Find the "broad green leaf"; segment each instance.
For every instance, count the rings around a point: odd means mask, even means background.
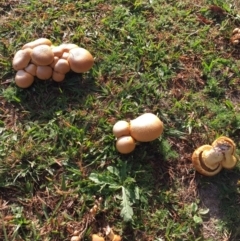
[[[129,194],[127,190],[123,186],[122,189],[122,201],[121,206],[122,204],[121,216],[122,216],[124,221],[130,221],[132,218],[133,214],[133,210],[131,206],[131,203],[129,199]]]
[[[201,224],[203,221],[201,217],[196,215],[194,215],[193,218],[194,222],[198,224]]]
[[[96,173],[91,173],[89,177],[90,180],[97,184],[101,186],[101,189],[100,190],[104,188],[105,186],[109,186],[109,188],[116,189],[118,189],[122,187],[116,183],[114,179],[110,176],[106,175],[100,175]]]
[[[198,205],[196,203],[192,203],[191,205],[191,209],[193,213],[196,213],[198,209]]]
[[[89,177],[89,179],[97,184],[107,184],[111,185],[114,181],[110,176],[104,175],[100,175],[96,173],[91,173]]]
[[[108,166],[107,169],[109,172],[113,174],[119,178],[120,178],[120,173],[118,169],[118,168],[112,166]]]

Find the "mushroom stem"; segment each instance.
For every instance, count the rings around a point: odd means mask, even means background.
[[[110,227],[111,226],[107,226],[106,229],[106,233],[107,237],[111,240],[113,240],[113,239],[115,235],[113,231]]]
[[[113,232],[112,228],[109,227],[111,226],[107,226],[105,229],[106,237],[107,235],[108,240],[113,241],[121,241],[122,240],[121,236],[117,235]]]

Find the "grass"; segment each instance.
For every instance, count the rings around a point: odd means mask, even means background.
[[[240,185],[240,165],[230,171],[224,171],[212,178],[201,176],[195,171],[191,163],[191,154],[197,146],[210,143],[220,135],[227,135],[236,142],[238,156],[240,121],[239,107],[240,79],[239,46],[233,46],[230,41],[232,30],[240,25],[239,3],[235,0],[224,1],[220,0],[150,1],[141,0],[131,1],[124,0],[60,1],[4,1],[0,3],[0,77],[1,81],[0,96],[0,214],[0,239],[5,241],[12,240],[56,240],[60,241],[69,240],[75,231],[83,232],[82,240],[89,240],[92,233],[101,233],[108,223],[124,240],[169,241],[206,241],[223,240],[236,241],[240,239]],[[82,74],[69,73],[63,83],[36,80],[29,89],[19,89],[14,82],[14,73],[11,62],[15,52],[24,44],[40,37],[47,37],[55,44],[66,42],[74,43],[88,49],[95,58],[95,64],[88,73]],[[159,116],[165,127],[163,135],[152,143],[141,143],[130,155],[120,155],[115,148],[115,140],[112,134],[112,126],[118,119],[130,120],[146,112],[151,112]],[[103,200],[95,217],[89,212],[100,196]],[[206,195],[214,199],[207,202]]]

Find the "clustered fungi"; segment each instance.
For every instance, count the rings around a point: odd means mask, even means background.
[[[119,152],[123,154],[127,154],[131,152],[135,149],[136,145],[136,141],[141,142],[148,142],[152,141],[156,139],[162,134],[163,130],[163,124],[161,120],[155,115],[151,113],[146,113],[129,122],[123,120],[117,121],[113,127],[113,133],[116,138],[117,138],[116,143],[116,147]]]
[[[211,176],[215,175],[220,172],[223,168],[227,169],[231,169],[234,168],[237,162],[236,153],[236,146],[234,142],[230,138],[223,136],[222,136],[218,138],[211,144],[213,145],[205,145],[201,146],[194,151],[192,155],[192,162],[196,170],[200,173],[207,176]]]
[[[232,31],[232,35],[230,39],[232,44],[235,45],[236,45],[240,44],[240,28],[236,28]]]
[[[122,240],[121,236],[118,235],[113,232],[112,227],[111,229],[108,225],[105,229],[105,235],[107,239],[107,240],[112,241],[120,241]],[[104,237],[97,234],[93,234],[92,237],[92,241],[105,241],[105,238]]]
[[[103,227],[104,233],[98,234],[92,234],[92,241],[105,241],[105,237],[108,241],[120,241],[122,240],[121,236],[118,235],[114,233],[113,229],[108,225],[104,228]],[[95,203],[93,207],[92,207],[87,215],[87,219],[90,220],[95,220],[95,217],[99,210],[100,210],[100,206],[102,202],[102,198],[101,197],[97,199],[95,199]],[[72,237],[70,241],[78,241],[82,240],[87,229],[90,223],[89,221],[86,221],[86,227],[82,230],[84,231],[75,230]]]
[[[86,72],[92,68],[94,61],[93,57],[89,51],[75,44],[69,43],[64,43],[58,46],[54,46],[50,40],[45,38],[41,38],[34,41],[28,43],[23,46],[22,49],[17,51],[14,56],[12,63],[13,68],[18,72],[16,72],[15,81],[16,85],[21,88],[27,88],[31,86],[34,81],[35,76],[41,80],[46,80],[51,79],[57,82],[60,82],[64,80],[66,73],[72,71],[78,73],[82,73]]]
[[[66,74],[70,71],[81,73],[87,72],[93,65],[94,61],[93,57],[89,51],[74,44],[70,43],[62,44],[58,46],[54,46],[51,41],[45,38],[41,38],[24,45],[21,50],[17,51],[12,62],[13,67],[17,72],[15,78],[16,85],[22,88],[27,88],[32,85],[35,76],[41,80],[46,80],[51,79],[57,82],[63,81]],[[136,146],[136,142],[149,142],[158,138],[163,133],[163,123],[157,116],[151,113],[146,113],[129,122],[123,120],[117,121],[113,127],[113,133],[116,138],[116,149],[123,154],[127,154],[133,151]],[[200,173],[207,176],[213,176],[220,172],[222,168],[229,169],[234,168],[237,162],[236,153],[236,145],[230,138],[223,136],[218,138],[210,145],[205,145],[201,146],[194,151],[192,155],[192,162],[196,170]],[[115,234],[111,228],[107,226],[104,234],[92,234],[92,241],[105,241],[105,239],[112,241],[119,241],[123,240],[120,236]],[[230,41],[235,45],[240,43],[240,28],[233,29],[233,35]],[[80,241],[82,238],[87,227],[81,232],[76,230],[71,238],[71,241]],[[101,202],[100,198],[88,214],[91,219],[94,219]]]

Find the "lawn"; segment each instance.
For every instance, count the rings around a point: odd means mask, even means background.
[[[236,154],[240,155],[239,147],[240,135],[240,54],[240,36],[233,35],[233,30],[240,26],[240,4],[238,0],[97,0],[86,1],[65,0],[1,0],[0,7],[0,196],[0,240],[7,241],[70,241],[73,236],[78,236],[80,240],[91,241],[93,233],[105,237],[108,226],[125,241],[240,241],[240,163],[230,170],[223,170],[214,177],[203,176],[196,171],[191,160],[192,153],[200,146],[211,143],[220,136],[227,136],[236,143]],[[25,44],[39,38],[48,38],[54,44],[73,43],[88,50],[94,56],[94,65],[88,72],[81,74],[69,72],[63,82],[36,79],[29,88],[23,89],[16,86],[12,60],[16,52]],[[129,121],[148,111],[157,115],[164,124],[163,134],[153,142],[137,143],[136,149],[128,154],[121,154],[116,149],[112,126],[119,120]]]

